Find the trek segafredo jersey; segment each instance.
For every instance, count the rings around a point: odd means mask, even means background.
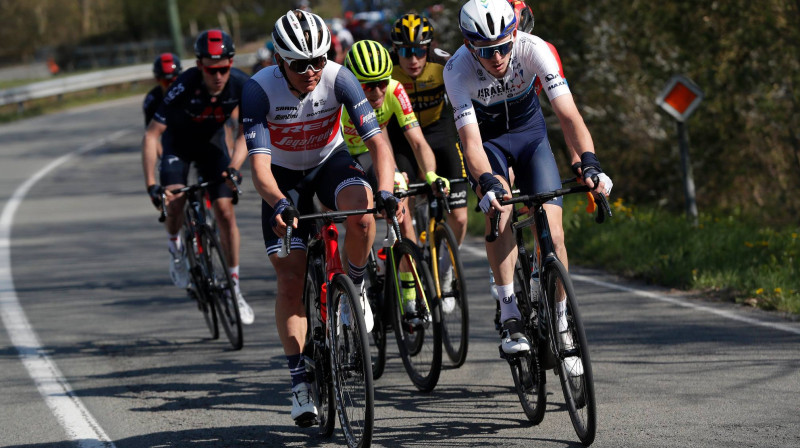
[[[353,120],[358,133],[365,141],[381,132],[374,113],[353,73],[336,63],[329,61],[324,68],[319,82],[313,91],[299,98],[293,95],[278,66],[270,66],[259,71],[245,84],[243,98],[243,128],[249,154],[271,154],[271,163],[292,170],[306,170],[322,164],[344,141],[341,131],[341,105],[345,107]]]
[[[508,70],[502,79],[496,79],[487,72],[473,54],[463,45],[446,64],[444,78],[448,96],[453,105],[456,125],[458,129],[469,123],[478,123],[483,139],[492,138],[515,129],[523,128],[532,123],[535,117],[540,116],[540,105],[535,87],[536,80],[540,79],[549,100],[570,92],[566,81],[561,74],[559,64],[545,41],[538,37],[519,31],[511,53]]]

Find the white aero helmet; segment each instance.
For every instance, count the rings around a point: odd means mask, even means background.
[[[516,17],[512,6],[505,0],[470,0],[460,9],[459,24],[463,36],[470,41],[492,41],[501,39],[509,35],[514,31],[516,24]]]
[[[275,49],[283,58],[293,60],[313,58],[326,55],[330,47],[331,41],[331,35],[329,29],[318,15],[302,10],[291,10],[276,21],[272,36]]]

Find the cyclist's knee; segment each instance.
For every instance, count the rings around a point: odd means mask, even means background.
[[[372,215],[358,215],[354,216],[348,217],[345,224],[348,235],[356,236],[366,238],[370,233],[371,228],[374,226],[374,219]]]

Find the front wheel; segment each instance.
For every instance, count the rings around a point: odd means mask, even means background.
[[[209,227],[205,227],[202,236],[203,247],[207,258],[208,268],[206,283],[206,288],[216,308],[219,321],[227,336],[234,350],[240,350],[243,346],[243,337],[242,326],[235,288],[232,278],[215,232]]]
[[[372,370],[369,348],[368,336],[360,302],[360,293],[345,274],[336,274],[331,282],[327,297],[330,312],[328,316],[329,322],[328,333],[334,392],[341,426],[348,446],[352,448],[369,446],[371,442],[374,418],[374,396]]]
[[[387,281],[391,282],[390,287],[386,288],[387,294],[385,303],[393,309],[393,326],[400,354],[405,368],[413,384],[422,392],[429,392],[434,389],[440,376],[442,360],[442,329],[440,307],[436,300],[429,269],[420,254],[418,247],[406,239],[395,244],[390,250],[391,257],[387,260]]]
[[[563,264],[558,260],[554,260],[546,265],[546,284],[545,289],[550,307],[550,336],[555,342],[554,352],[557,360],[557,370],[571,421],[580,441],[586,446],[590,445],[594,440],[596,432],[596,406],[592,371],[587,342],[571,280]],[[561,317],[558,316],[558,299],[563,299],[566,305]]]

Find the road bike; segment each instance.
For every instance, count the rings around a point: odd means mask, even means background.
[[[500,350],[500,356],[508,361],[517,392],[525,414],[533,424],[538,424],[543,420],[546,403],[546,370],[552,369],[558,375],[572,424],[581,442],[587,447],[594,441],[596,430],[596,407],[592,369],[587,341],[573,286],[568,272],[556,255],[545,211],[542,205],[552,199],[566,195],[591,191],[586,185],[580,185],[532,195],[523,195],[499,201],[501,205],[524,203],[533,211],[531,216],[520,220],[521,213],[513,212],[511,227],[515,235],[518,253],[518,262],[515,271],[515,294],[524,325],[524,331],[531,344],[531,350],[511,355]],[[536,248],[531,252],[526,248],[522,230],[534,224]],[[605,196],[599,195],[597,222],[602,222],[611,212]],[[491,241],[498,236],[499,214],[494,215],[487,241]],[[557,303],[561,297],[565,297],[564,319],[558,319]]]
[[[208,182],[198,178],[199,183],[171,190],[172,194],[186,193],[187,199],[184,208],[184,218],[181,236],[189,266],[191,283],[187,290],[188,294],[196,301],[213,339],[218,339],[220,323],[234,350],[240,350],[243,346],[243,334],[239,308],[237,303],[235,287],[220,243],[219,236],[209,217],[210,211],[207,207],[206,196],[207,188],[225,181]],[[162,206],[159,221],[164,222],[167,216],[166,207]],[[238,201],[240,191],[236,185],[233,200],[235,205]],[[166,193],[161,194],[161,203],[166,205]]]
[[[376,213],[376,208],[366,210],[334,211],[300,215],[284,212],[284,222],[291,223],[295,217],[300,221],[311,220],[313,228],[307,243],[306,277],[303,296],[308,322],[306,342],[303,353],[314,400],[318,413],[319,434],[326,438],[332,435],[335,425],[334,415],[338,412],[340,424],[349,447],[370,447],[373,432],[374,416],[374,396],[372,368],[370,358],[368,337],[359,291],[343,270],[338,247],[338,231],[336,224],[344,221],[347,216]],[[292,229],[289,225],[277,255],[282,258],[289,255]]]
[[[454,367],[460,367],[465,362],[468,350],[469,324],[469,315],[466,284],[463,266],[460,258],[457,240],[453,231],[444,218],[451,211],[442,179],[437,179],[433,184],[421,183],[408,185],[406,196],[416,196],[414,210],[418,240],[424,259],[431,271],[436,298],[441,307],[443,342],[445,351]],[[451,185],[467,181],[461,178],[448,180]]]
[[[436,296],[430,271],[418,246],[410,241],[401,238],[398,222],[394,217],[388,226],[382,249],[376,252],[374,248],[370,251],[367,267],[367,294],[373,311],[375,324],[371,335],[373,376],[378,379],[384,371],[386,359],[386,343],[388,331],[393,330],[404,367],[414,386],[422,392],[429,392],[434,389],[440,377],[442,362],[442,321],[441,306]],[[397,192],[396,197],[402,197],[402,193]]]

